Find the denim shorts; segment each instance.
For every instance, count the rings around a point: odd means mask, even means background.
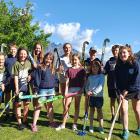
[[[70,87],[68,90],[68,95],[70,93],[74,93],[79,91],[81,88],[79,87]],[[82,95],[80,94],[76,95],[78,96]]]
[[[55,93],[55,89],[53,88],[49,89],[40,89],[39,91],[39,95],[44,95],[44,97],[40,97],[42,101],[43,100],[52,99],[54,97]]]

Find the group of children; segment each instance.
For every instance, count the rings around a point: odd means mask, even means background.
[[[71,103],[73,99],[75,104],[74,121],[72,127],[73,130],[77,130],[77,123],[79,115],[81,98],[83,92],[85,92],[85,112],[87,112],[90,106],[90,110],[89,117],[90,121],[89,132],[93,133],[94,131],[93,123],[95,111],[97,108],[97,118],[99,121],[99,132],[103,134],[104,133],[103,124],[103,113],[102,109],[104,100],[103,97],[103,91],[105,80],[105,75],[107,75],[107,81],[108,91],[110,99],[110,105],[112,117],[111,122],[114,118],[115,114],[115,100],[122,101],[121,109],[119,118],[123,125],[123,132],[122,136],[125,140],[129,138],[128,121],[128,100],[132,98],[132,103],[138,125],[137,134],[140,135],[140,68],[140,64],[134,56],[131,47],[127,45],[120,46],[115,44],[112,48],[112,52],[113,56],[109,59],[104,67],[100,60],[96,56],[96,52],[95,48],[91,47],[89,51],[90,57],[85,62],[85,68],[81,63],[80,54],[72,54],[72,45],[69,43],[65,43],[63,46],[64,54],[60,58],[60,62],[55,68],[54,61],[54,53],[48,52],[43,56],[43,47],[38,41],[34,46],[32,54],[34,61],[30,60],[27,49],[21,48],[17,49],[15,44],[10,44],[10,50],[11,54],[6,57],[0,52],[0,87],[1,91],[5,94],[5,103],[7,103],[11,97],[10,94],[11,90],[14,95],[16,95],[13,104],[13,111],[16,115],[19,130],[23,130],[28,124],[27,120],[30,100],[28,99],[21,100],[19,97],[19,93],[22,92],[23,96],[30,94],[29,86],[33,94],[45,95],[43,97],[39,97],[44,100],[51,99],[55,96],[55,90],[56,82],[59,78],[60,90],[64,97],[62,102],[63,106],[63,120],[62,124],[56,127],[53,117],[53,102],[51,102],[44,104],[47,111],[50,126],[55,127],[57,131],[65,129]],[[33,100],[34,112],[33,118],[33,122],[31,125],[31,130],[34,132],[38,132],[37,123],[42,105],[38,101],[39,98]],[[23,119],[21,119],[21,107],[23,101]],[[6,117],[9,117],[9,107],[6,111]]]

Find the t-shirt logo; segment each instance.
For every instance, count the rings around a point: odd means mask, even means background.
[[[129,70],[129,74],[133,74],[134,73],[134,69],[132,68],[130,69]]]
[[[115,69],[116,61],[109,61],[110,69],[110,71],[113,71]]]

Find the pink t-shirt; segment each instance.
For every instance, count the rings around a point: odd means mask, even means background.
[[[78,68],[76,69],[72,68],[68,68],[67,72],[66,73],[66,77],[70,78],[69,79],[69,87],[78,87],[82,88],[84,85],[86,74],[85,70],[82,68]]]

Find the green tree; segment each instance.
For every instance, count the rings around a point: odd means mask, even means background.
[[[10,43],[15,42],[19,47],[21,46],[26,48],[31,51],[34,44],[34,43],[38,41],[39,42],[44,46],[44,49],[48,46],[49,42],[48,38],[52,35],[50,34],[45,34],[43,30],[40,28],[38,23],[32,24],[31,24],[33,20],[32,9],[33,4],[29,1],[27,1],[24,8],[20,8],[16,7],[14,3],[12,1],[8,2],[6,2],[3,0],[1,0],[0,3],[0,40],[0,44],[4,43],[8,45]]]

